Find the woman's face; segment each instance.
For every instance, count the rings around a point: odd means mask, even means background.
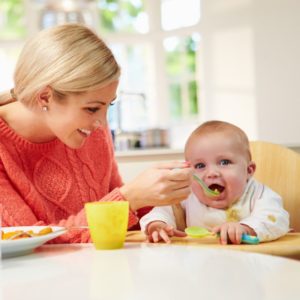
[[[74,149],[79,148],[83,145],[85,141],[95,129],[101,126],[106,126],[107,122],[107,111],[110,105],[116,97],[116,93],[118,82],[116,81],[98,90],[77,95],[69,95],[61,101],[50,98],[47,105],[48,110],[44,113],[46,125],[49,130],[49,133],[56,137],[69,147]]]

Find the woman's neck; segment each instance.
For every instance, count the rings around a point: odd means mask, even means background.
[[[36,143],[41,143],[48,142],[56,138],[49,129],[45,123],[42,112],[35,111],[34,109],[30,109],[22,103],[18,101],[14,101],[16,102],[9,103],[0,107],[0,116],[17,134],[21,136],[25,139],[31,142]]]

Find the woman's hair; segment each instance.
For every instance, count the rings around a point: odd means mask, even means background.
[[[246,156],[248,157],[249,161],[251,161],[251,154],[250,149],[249,140],[246,134],[242,129],[235,125],[228,122],[221,121],[217,120],[211,120],[213,121],[209,121],[205,122],[195,129],[190,136],[187,141],[185,146],[185,150],[186,152],[187,148],[194,138],[205,135],[219,132],[223,133],[227,133],[230,134],[234,139],[235,137],[236,142],[240,144],[243,149]]]
[[[26,43],[18,59],[14,76],[14,81],[15,85],[11,93],[5,93],[0,98],[0,102],[8,103],[13,99],[17,99],[28,105],[35,105],[34,101],[35,97],[40,90],[47,86],[52,88],[56,98],[62,99],[68,94],[77,94],[98,89],[110,83],[119,79],[120,73],[120,69],[111,51],[101,39],[87,27],[77,24],[66,24],[47,29],[40,32],[32,39]]]

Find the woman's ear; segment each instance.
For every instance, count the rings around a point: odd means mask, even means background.
[[[256,169],[256,165],[255,162],[251,161],[248,163],[247,169],[248,177],[249,179],[254,174]]]
[[[45,87],[39,91],[37,95],[37,99],[38,103],[41,108],[48,107],[51,100],[52,100],[53,96],[53,91],[51,87],[47,86]]]

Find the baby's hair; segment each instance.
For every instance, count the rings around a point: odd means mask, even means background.
[[[211,120],[213,121],[209,121],[205,122],[195,129],[190,136],[187,141],[185,147],[185,151],[193,138],[205,135],[212,133],[222,132],[231,134],[233,136],[232,137],[236,138],[236,141],[242,145],[245,151],[245,152],[249,159],[250,162],[251,160],[251,154],[249,140],[246,134],[242,129],[235,125],[228,122],[216,120]]]
[[[7,92],[0,97],[0,102],[5,103],[10,99],[22,101],[25,105],[35,105],[34,98],[41,89],[48,86],[52,88],[57,99],[62,99],[68,94],[78,94],[98,89],[118,80],[120,75],[120,69],[111,51],[101,39],[91,30],[83,25],[75,24],[65,24],[41,31],[26,43],[19,57],[16,67],[14,77],[14,89],[9,93]]]

